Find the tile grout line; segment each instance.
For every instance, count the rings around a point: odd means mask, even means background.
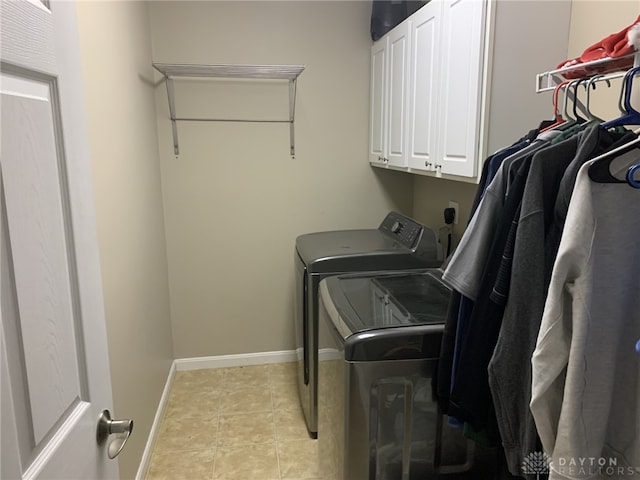
[[[223,372],[222,386],[217,407],[216,437],[214,449],[214,454],[212,465],[212,471],[211,480],[215,480],[216,472],[216,464],[218,456],[220,445],[220,439],[221,435],[220,432],[221,414],[224,389],[225,382],[224,379],[226,376],[226,372]]]
[[[281,480],[283,476],[282,471],[280,459],[280,454],[278,446],[278,433],[276,425],[276,412],[273,391],[274,386],[272,382],[273,378],[269,378],[269,387],[271,404],[272,416],[274,427],[274,446],[275,450],[278,469],[278,478]]]
[[[226,391],[226,385],[227,381],[228,369],[224,369],[222,373],[222,377],[219,401],[217,409],[218,416],[217,421],[217,430],[216,435],[215,450],[213,462],[213,467],[212,480],[215,480],[216,473],[217,459],[218,461],[221,445],[221,427],[222,407],[224,394]]]

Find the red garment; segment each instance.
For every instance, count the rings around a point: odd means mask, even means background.
[[[582,63],[608,58],[617,58],[629,55],[635,51],[634,47],[628,43],[627,35],[629,30],[635,25],[640,22],[640,14],[637,19],[631,24],[620,31],[610,35],[592,45],[585,50],[580,57],[567,60],[558,65],[558,69],[564,68]],[[566,79],[573,79],[588,76],[607,71],[629,68],[633,66],[633,58],[622,58],[618,61],[610,62],[605,66],[589,66],[568,72],[563,75]]]
[[[640,15],[633,23],[617,33],[612,34],[601,40],[595,44],[587,48],[580,57],[581,62],[587,62],[610,57],[611,58],[615,58],[628,55],[634,52],[634,48],[628,44],[627,33],[636,23],[640,23]]]

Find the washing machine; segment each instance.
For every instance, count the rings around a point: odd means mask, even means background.
[[[317,438],[317,367],[319,351],[323,347],[318,337],[318,286],[321,280],[329,276],[352,272],[421,269],[439,267],[443,260],[442,248],[435,231],[406,216],[396,212],[389,212],[377,228],[344,230],[309,233],[297,237],[295,245],[295,259],[296,281],[294,326],[298,367],[298,391],[308,431],[313,438]]]
[[[326,330],[332,345],[319,360],[319,410],[318,439],[319,463],[323,477],[338,480],[442,480],[446,479],[487,480],[494,479],[498,470],[496,449],[484,449],[464,437],[462,430],[450,425],[447,417],[440,413],[435,395],[434,380],[451,290],[441,280],[442,270],[429,270],[420,272],[391,272],[373,275],[341,275],[322,280],[319,287],[320,336]]]

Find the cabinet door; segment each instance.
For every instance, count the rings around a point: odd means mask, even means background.
[[[407,151],[406,118],[409,81],[409,70],[410,36],[409,21],[405,21],[389,32],[388,55],[389,84],[388,88],[387,143],[387,157],[390,165],[407,167]]]
[[[441,122],[441,131],[440,136],[442,148],[438,163],[442,173],[471,177],[475,176],[478,162],[480,115],[482,84],[482,68],[484,45],[484,21],[486,2],[475,0],[444,0],[444,6],[442,30],[442,42],[441,82],[439,96],[441,101],[439,115]]]
[[[371,70],[370,93],[370,121],[369,144],[369,161],[373,163],[384,164],[386,151],[385,145],[386,139],[386,101],[387,79],[387,55],[388,35],[373,44],[371,51]]]
[[[433,0],[413,15],[411,23],[410,93],[409,92],[407,125],[408,133],[408,166],[415,169],[426,170],[435,170],[434,166],[437,155],[436,149],[438,144],[437,127],[437,109],[439,78],[440,72],[439,68],[442,4],[442,0]]]

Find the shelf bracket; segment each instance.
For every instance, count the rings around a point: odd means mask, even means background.
[[[294,127],[297,78],[304,69],[304,66],[296,65],[202,65],[186,64],[168,64],[152,63],[153,67],[165,77],[175,155],[179,156],[179,148],[177,126],[177,121],[246,122],[281,123],[290,123],[290,156],[295,157],[295,144]],[[174,78],[181,77],[220,78],[288,80],[289,84],[289,120],[225,119],[211,118],[178,118],[176,114],[174,86]]]
[[[175,102],[174,91],[174,84],[172,76],[166,76],[166,85],[168,97],[168,101],[172,128],[172,132],[174,148],[174,153],[177,157],[179,154],[179,149],[177,129],[176,118]]]
[[[297,79],[290,79],[289,82],[289,108],[290,130],[290,154],[293,159],[295,156],[294,123],[295,115],[295,111],[296,89]]]

